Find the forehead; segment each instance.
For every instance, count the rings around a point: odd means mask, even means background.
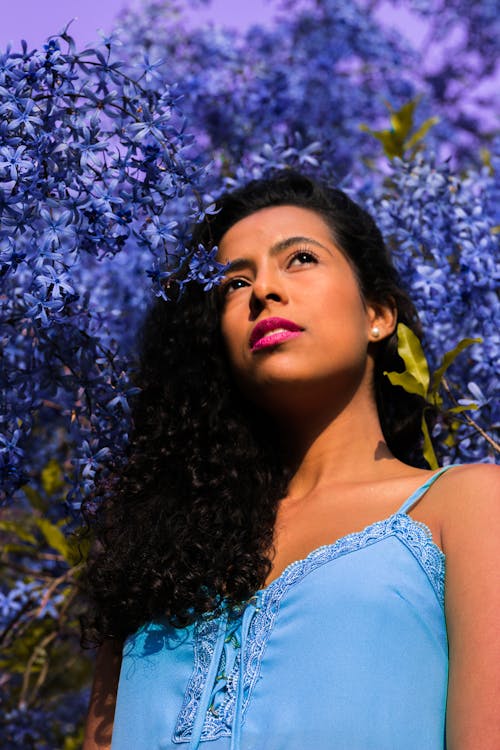
[[[314,211],[301,207],[284,205],[286,206],[273,206],[259,210],[235,223],[223,236],[219,243],[219,254],[224,262],[229,261],[236,256],[240,256],[247,250],[270,247],[290,237],[309,237],[323,244],[335,245],[330,228],[322,217]]]

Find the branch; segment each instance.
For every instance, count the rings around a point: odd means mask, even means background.
[[[496,452],[500,453],[500,444],[498,443],[466,412],[462,412],[460,416],[484,438],[493,448]],[[444,376],[441,382],[446,392],[455,406],[458,406],[458,403],[452,392],[447,380]]]

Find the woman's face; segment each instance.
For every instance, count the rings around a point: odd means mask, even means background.
[[[263,405],[272,406],[273,399],[300,398],[323,391],[333,393],[359,383],[366,374],[369,342],[375,340],[371,328],[382,325],[374,308],[364,302],[351,264],[332,238],[329,227],[320,215],[308,209],[292,206],[278,206],[263,209],[239,221],[226,232],[219,244],[219,261],[231,264],[220,290],[223,299],[221,325],[230,363],[238,383],[248,395]]]

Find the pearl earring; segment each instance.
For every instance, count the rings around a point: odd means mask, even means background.
[[[374,338],[379,338],[380,336],[380,330],[377,326],[373,326],[371,330],[371,333]]]

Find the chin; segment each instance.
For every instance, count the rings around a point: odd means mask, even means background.
[[[310,367],[302,368],[295,366],[283,367],[283,363],[274,362],[271,366],[262,368],[251,377],[246,373],[237,378],[237,384],[244,396],[253,404],[269,413],[285,415],[321,413],[341,409],[359,393],[364,392],[363,383],[371,382],[370,373],[358,364],[348,363],[346,367],[333,372],[329,369],[323,373]]]

